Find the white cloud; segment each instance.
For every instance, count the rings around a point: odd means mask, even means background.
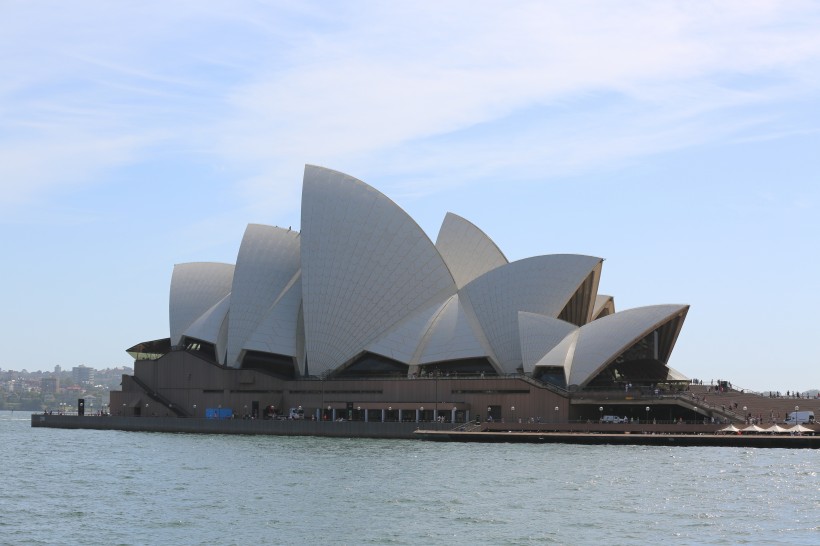
[[[472,166],[485,175],[515,167],[537,169],[539,175],[622,162],[638,156],[734,137],[784,130],[776,125],[780,114],[765,108],[817,91],[816,70],[820,56],[820,41],[810,21],[817,20],[817,9],[810,4],[723,3],[712,6],[654,3],[640,5],[557,3],[512,4],[501,11],[496,4],[423,9],[362,8],[329,32],[310,36],[309,46],[290,53],[293,65],[263,74],[250,83],[236,86],[230,95],[234,113],[225,125],[223,153],[242,162],[257,162],[262,170],[292,158],[338,166],[360,162],[384,173],[429,166],[428,174],[452,168],[464,173]],[[473,130],[527,110],[558,109],[565,102],[599,94],[618,96],[609,107],[595,110],[594,120],[576,107],[573,116],[522,126],[519,133],[509,127],[497,138],[473,135]],[[426,138],[454,135],[445,147],[424,146]],[[395,159],[402,155],[412,157],[405,165]]]
[[[243,173],[237,184],[250,203],[277,202],[284,191],[289,203],[300,179],[286,180],[306,162],[399,175],[416,172],[425,176],[449,170],[489,174],[528,168],[542,176],[617,164],[642,155],[731,137],[751,138],[817,128],[785,126],[777,106],[797,96],[817,97],[820,50],[817,4],[799,2],[643,3],[559,2],[386,4],[375,3],[273,5],[248,3],[229,8],[205,2],[117,4],[86,2],[65,9],[62,4],[12,4],[0,25],[0,46],[20,53],[0,60],[5,81],[0,88],[0,142],[4,143],[2,178],[12,189],[0,202],[7,205],[64,187],[93,183],[99,172],[128,164],[162,147],[178,150],[180,161],[214,161]],[[504,124],[504,131],[494,135],[483,131]],[[446,138],[447,148],[432,145]]]

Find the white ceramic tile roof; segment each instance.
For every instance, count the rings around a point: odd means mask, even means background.
[[[270,312],[273,305],[298,272],[300,265],[300,238],[298,232],[282,228],[253,224],[249,224],[246,229],[239,251],[233,281],[230,314],[228,328],[227,366],[238,366],[241,352],[250,336],[256,332],[260,324]]]
[[[588,323],[581,328],[573,356],[568,385],[584,385],[599,373],[622,352],[649,333],[682,313],[685,315],[688,309],[688,305],[656,305],[625,310]]]
[[[689,378],[682,373],[672,368],[667,366],[668,373],[667,376],[667,380],[672,381],[687,381]]]
[[[380,192],[348,175],[319,167],[305,166],[302,202],[302,254],[303,300],[307,361],[312,375],[335,369],[345,363],[407,316],[424,307],[455,293],[455,284],[449,270],[433,244],[420,228],[406,213]]]
[[[281,355],[292,356],[297,356],[297,326],[302,294],[301,287],[301,279],[299,275],[271,306],[265,316],[259,323],[256,330],[249,336],[242,348],[244,350],[259,351]]]
[[[534,365],[534,372],[540,367],[559,367],[564,369],[565,380],[569,386],[569,380],[575,351],[581,328],[577,328],[572,331],[551,350]]]
[[[175,265],[172,275],[169,302],[169,316],[171,345],[178,345],[185,330],[203,314],[228,294],[231,290],[234,271],[234,266],[229,264],[209,262],[196,262]]]
[[[450,269],[459,289],[465,286],[471,281],[485,273],[508,263],[506,258],[494,242],[482,231],[473,224],[465,219],[452,213],[447,213],[440,229],[436,244],[437,248]]]
[[[231,296],[229,293],[221,300],[198,318],[190,327],[185,330],[184,335],[188,337],[206,341],[214,344],[218,360],[223,363],[227,346],[227,319],[230,306],[230,300]]]
[[[592,320],[611,314],[615,314],[614,297],[600,294],[596,296],[592,316]]]
[[[316,375],[338,369],[366,350],[412,365],[485,356],[500,373],[511,372],[522,366],[527,373],[540,366],[564,366],[568,385],[585,383],[644,334],[676,318],[682,319],[661,332],[665,363],[689,306],[656,306],[615,313],[613,298],[596,294],[602,259],[576,255],[537,256],[509,264],[494,243],[471,223],[451,213],[446,216],[435,246],[411,218],[382,193],[354,178],[322,167],[306,166],[303,188],[302,232],[252,224],[247,227],[235,265],[211,263],[180,264],[174,267],[168,304],[172,345],[178,345],[183,335],[214,343],[220,362],[238,366],[244,350],[294,356],[301,372]],[[558,318],[585,325],[579,328]],[[670,369],[670,377],[684,376]]]
[[[401,321],[378,339],[366,347],[366,351],[378,354],[406,364],[418,364],[414,357],[420,349],[420,345],[435,318],[447,304],[436,302],[420,310]]]
[[[460,295],[456,294],[452,296],[433,319],[421,345],[421,353],[417,359],[417,363],[422,364],[479,357],[489,357],[489,344],[484,338],[477,320],[473,317],[468,316],[468,312],[461,303]]]
[[[518,317],[522,360],[524,371],[528,373],[532,372],[535,366],[547,353],[553,349],[572,332],[579,328],[575,325],[552,317],[526,312],[519,312]]]
[[[524,311],[557,318],[576,291],[589,276],[600,269],[602,259],[588,256],[561,254],[534,257],[514,262],[495,269],[469,283],[460,293],[467,296],[469,306],[475,314],[503,372],[512,373],[522,364],[521,348],[518,327],[518,311]]]

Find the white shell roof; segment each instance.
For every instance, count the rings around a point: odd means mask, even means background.
[[[489,348],[489,343],[484,339],[477,321],[474,317],[470,317],[468,312],[462,304],[458,294],[451,297],[432,321],[430,328],[422,342],[422,352],[418,359],[418,364],[425,364],[450,360],[455,360],[488,356]]]
[[[534,257],[514,262],[490,271],[467,285],[461,292],[465,296],[492,348],[496,360],[504,372],[513,373],[522,363],[521,348],[518,327],[518,311],[524,311],[549,316],[556,318],[588,276],[601,268],[602,259],[590,256],[561,254]]]
[[[592,321],[607,315],[615,313],[614,299],[612,296],[604,295],[597,295],[595,301],[592,316]]]
[[[415,357],[424,338],[436,316],[446,307],[447,303],[436,302],[422,309],[398,323],[380,338],[366,348],[368,352],[376,353],[409,365],[417,363]]]
[[[674,381],[685,381],[689,379],[686,375],[672,368],[667,366],[668,371],[667,380]]]
[[[300,242],[298,232],[276,227],[253,224],[249,224],[246,230],[239,251],[233,280],[230,315],[228,329],[227,366],[237,366],[246,342],[258,329],[260,324],[271,312],[271,308],[294,278],[300,268]],[[261,333],[262,338],[269,333]],[[258,334],[256,342],[260,341]]]
[[[403,321],[376,342],[367,347],[366,351],[383,355],[410,365],[420,365],[437,362],[488,356],[487,341],[482,342],[482,337],[477,321],[469,319],[466,311],[460,303],[459,295],[455,294],[444,303],[431,305]]]
[[[170,338],[172,346],[179,344],[182,336],[188,327],[213,306],[230,293],[234,272],[234,266],[230,264],[207,262],[194,262],[174,265],[170,289],[169,306]]]
[[[256,330],[248,338],[242,348],[246,350],[252,350],[282,355],[297,356],[297,340],[298,336],[297,327],[302,294],[301,289],[301,280],[300,275],[288,286],[276,301],[272,304],[264,318],[259,323]]]
[[[564,366],[568,385],[583,385],[638,339],[677,317],[684,319],[688,305],[661,305],[614,313],[613,298],[596,294],[602,259],[578,255],[539,256],[509,263],[494,243],[472,223],[448,212],[435,245],[403,210],[377,190],[348,175],[320,167],[306,166],[303,186],[302,233],[251,223],[244,234],[235,265],[216,263],[178,264],[172,275],[169,303],[171,345],[178,345],[184,335],[216,344],[217,359],[228,365],[238,366],[245,350],[294,356],[301,371],[317,375],[339,369],[366,350],[412,365],[486,356],[501,374],[523,367],[527,373],[540,366]],[[663,361],[673,346],[682,320],[662,331]],[[669,377],[684,377],[670,368]]]
[[[221,300],[202,315],[184,332],[185,336],[213,343],[216,347],[216,353],[221,361],[224,357],[224,353],[227,347],[227,319],[230,306],[231,295],[229,293]]]
[[[312,374],[318,374],[341,366],[407,316],[435,301],[442,302],[455,292],[455,283],[449,270],[433,244],[422,230],[406,213],[380,192],[358,180],[345,174],[315,166],[305,166],[302,202],[302,279],[307,363]]]
[[[565,381],[569,381],[574,355],[578,340],[581,328],[577,328],[570,333],[541,359],[535,364],[534,369],[540,367],[564,367]]]
[[[535,366],[549,351],[553,349],[572,332],[578,330],[577,326],[559,319],[537,314],[519,311],[518,315],[522,360],[524,371],[528,373],[532,372]]]
[[[625,310],[593,321],[580,328],[571,361],[570,374],[567,381],[568,385],[584,385],[598,374],[614,359],[637,341],[665,323],[688,310],[688,305],[658,305]],[[560,354],[554,355],[548,354],[542,363],[564,359]],[[552,352],[559,351],[563,345],[559,345]]]
[[[450,269],[459,289],[484,273],[508,263],[507,259],[493,241],[482,231],[473,224],[460,216],[447,212],[435,244]]]

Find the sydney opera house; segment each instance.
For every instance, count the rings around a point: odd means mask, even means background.
[[[689,380],[667,365],[689,307],[683,304],[664,304],[616,311],[614,297],[598,293],[603,258],[569,254],[545,255],[509,262],[497,245],[472,222],[448,212],[434,241],[396,204],[374,188],[350,176],[321,167],[305,167],[300,230],[252,224],[247,227],[234,264],[206,262],[176,264],[170,281],[169,338],[139,343],[127,351],[135,358],[135,374],[123,378],[122,391],[112,393],[112,414],[204,417],[216,411],[251,417],[287,416],[293,407],[306,419],[327,420],[462,422],[479,418],[539,421],[597,418],[606,413],[646,416],[645,403],[606,409],[596,394],[616,390],[646,396],[684,386]]]

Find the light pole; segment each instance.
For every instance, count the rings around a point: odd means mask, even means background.
[[[747,415],[747,406],[743,406],[744,417],[744,421],[745,421],[747,425],[749,423]]]
[[[361,406],[357,406],[357,420],[362,420],[361,411]]]
[[[559,406],[555,406],[554,410],[555,412],[555,421],[556,425],[558,423],[560,419],[560,415],[559,413],[560,409]]]
[[[433,416],[434,414],[434,419],[437,423],[439,422],[438,415],[438,379],[439,373],[438,368],[435,372],[435,392],[434,405],[434,409]]]
[[[193,407],[193,417],[195,417],[197,416],[196,412],[197,406],[196,404],[193,404],[192,409]]]
[[[796,425],[798,424],[797,421],[797,413],[799,410],[799,406],[795,404],[795,408],[794,423],[792,424]]]
[[[148,415],[149,404],[147,402],[145,405],[145,417],[149,416]]]
[[[486,420],[489,421],[492,419],[491,412],[491,408],[489,405],[487,408],[487,416]]]
[[[601,405],[599,408],[599,422],[602,422],[602,416],[603,408]]]
[[[424,411],[424,407],[422,406],[420,406],[420,408],[419,421],[422,422],[424,421],[424,414],[423,416]]]
[[[648,406],[646,406],[646,422],[648,425],[649,421],[649,417],[650,407]]]

